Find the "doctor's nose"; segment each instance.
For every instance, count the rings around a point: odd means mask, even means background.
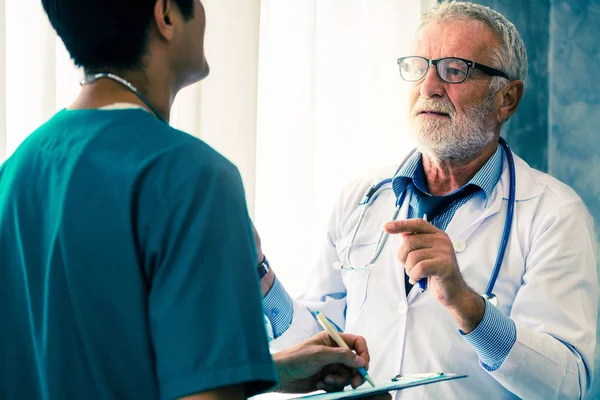
[[[426,98],[439,97],[443,97],[445,92],[445,83],[439,77],[437,73],[435,65],[431,65],[424,78],[418,83],[420,86],[420,93],[422,97]]]

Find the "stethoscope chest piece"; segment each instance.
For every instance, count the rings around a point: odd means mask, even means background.
[[[344,270],[348,270],[356,272],[357,271],[371,270],[372,263],[367,264],[361,267],[358,267],[346,266],[342,263],[338,261],[337,261],[333,263],[333,269],[341,271]]]

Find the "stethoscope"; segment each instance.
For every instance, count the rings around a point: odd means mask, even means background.
[[[503,148],[506,154],[508,163],[510,177],[508,207],[502,238],[493,270],[484,293],[482,296],[494,306],[498,306],[498,298],[492,293],[499,274],[503,259],[507,249],[509,236],[511,231],[514,212],[516,185],[516,176],[514,160],[512,153],[506,141],[500,136],[499,143]],[[384,231],[380,234],[374,254],[366,264],[357,267],[352,265],[350,261],[350,257],[354,242],[371,201],[374,200],[374,195],[384,186],[392,182],[392,178],[387,178],[374,185],[369,187],[359,204],[362,209],[359,216],[358,221],[345,252],[345,265],[340,262],[334,262],[333,267],[338,270],[359,271],[370,269],[380,255],[389,235]],[[395,207],[391,221],[396,220],[407,192],[405,190],[397,199]],[[394,176],[398,173],[414,153],[417,149],[413,149],[402,162],[395,172]]]
[[[117,82],[125,86],[135,95],[155,114],[157,118],[163,122],[168,124],[168,122],[158,111],[142,93],[132,84],[128,81],[115,74],[111,73],[107,73],[103,72],[89,75],[86,75],[80,83],[83,87],[83,85],[92,83],[102,78],[107,78]]]

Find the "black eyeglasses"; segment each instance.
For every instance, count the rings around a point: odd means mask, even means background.
[[[434,65],[439,78],[448,83],[455,84],[462,83],[467,79],[470,69],[474,68],[479,70],[490,76],[498,76],[509,79],[507,74],[494,68],[461,58],[449,57],[433,60],[424,57],[416,56],[410,56],[408,57],[402,57],[397,60],[399,67],[401,76],[405,81],[414,82],[421,80],[425,77],[431,65]]]

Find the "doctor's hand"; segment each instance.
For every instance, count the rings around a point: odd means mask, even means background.
[[[404,240],[398,252],[398,259],[404,266],[410,282],[414,285],[421,279],[428,279],[428,289],[441,305],[446,307],[455,318],[464,332],[469,333],[476,328],[483,316],[485,309],[485,302],[482,297],[472,290],[464,280],[459,268],[453,245],[447,234],[428,222],[421,219],[406,219],[386,223],[384,227],[385,231],[390,234],[401,234]]]
[[[310,339],[283,351],[272,355],[280,378],[280,384],[279,391],[290,393],[305,393],[317,390],[338,391],[350,384],[354,387],[362,385],[365,381],[355,369],[359,367],[368,368],[369,354],[365,339],[359,336],[347,334],[339,334],[352,350],[340,348],[326,332],[321,332]],[[376,399],[391,399],[389,394]]]

